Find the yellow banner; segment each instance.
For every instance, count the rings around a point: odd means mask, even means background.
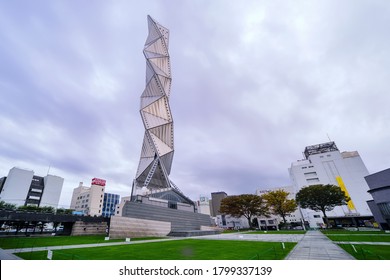
[[[356,209],[352,200],[350,196],[342,179],[340,176],[336,176],[336,181],[337,179],[338,184],[342,191],[344,191],[346,196],[348,196],[350,199],[348,203],[347,204],[347,205],[350,211],[351,210],[356,210]]]

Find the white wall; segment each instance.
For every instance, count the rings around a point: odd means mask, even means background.
[[[27,170],[14,167],[10,170],[0,195],[0,199],[8,203],[15,204],[18,206],[23,206],[26,200],[27,194],[29,190],[34,173],[32,170]]]
[[[44,188],[40,204],[40,207],[49,206],[57,208],[59,202],[62,189],[64,181],[64,179],[58,176],[48,175],[44,177]]]
[[[351,211],[347,206],[337,206],[331,211],[327,212],[327,216],[369,215],[372,215],[366,202],[370,198],[367,192],[369,188],[364,178],[369,173],[358,153],[354,152],[341,153],[336,151],[312,155],[307,159],[292,163],[289,169],[290,177],[297,193],[302,187],[317,184],[328,184],[339,185],[336,179],[337,175],[341,177],[352,200],[356,209]],[[302,213],[305,219],[309,219],[310,225],[317,225],[321,222],[321,218],[313,218],[315,214],[323,217],[321,213],[306,209],[302,209]],[[318,181],[314,180],[318,177]]]

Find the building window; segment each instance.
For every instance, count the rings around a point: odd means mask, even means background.
[[[317,176],[317,173],[315,172],[308,172],[303,174],[307,177],[313,176]]]
[[[390,202],[386,202],[388,203],[379,203],[378,206],[382,214],[386,216],[390,216]]]
[[[177,209],[177,203],[175,202],[169,201],[168,204],[168,208],[173,209]]]
[[[314,218],[320,218],[320,215],[313,215]]]
[[[315,183],[319,182],[319,179],[317,178],[310,178],[305,180],[309,183]]]

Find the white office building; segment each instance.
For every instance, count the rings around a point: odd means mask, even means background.
[[[327,212],[327,216],[336,218],[355,217],[354,223],[361,222],[364,217],[373,216],[366,202],[370,197],[368,193],[369,188],[364,177],[370,174],[357,151],[347,152],[340,152],[334,142],[320,144],[306,147],[304,151],[305,158],[292,163],[289,172],[296,194],[302,187],[319,184],[330,184],[339,186],[351,199],[346,206],[337,206],[331,211]],[[317,228],[323,225],[322,213],[305,209],[301,209],[303,218],[313,228]]]
[[[211,215],[209,198],[205,195],[201,195],[199,199],[200,200],[196,202],[198,211],[198,213],[209,215]]]
[[[104,193],[106,181],[102,179],[93,178],[90,187],[84,186],[82,181],[80,182],[78,187],[73,190],[73,193],[70,208],[73,209],[80,214],[84,215],[97,216],[102,216]]]
[[[7,177],[2,178],[2,183],[0,186],[0,200],[19,206],[24,206],[28,205],[41,207],[48,206],[57,208],[62,190],[64,179],[58,176],[52,175],[49,174],[43,177],[34,175],[34,171],[15,167],[13,167],[9,172]]]

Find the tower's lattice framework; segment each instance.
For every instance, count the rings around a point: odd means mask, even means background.
[[[174,135],[173,120],[170,109],[169,100],[171,85],[171,74],[170,59],[168,51],[169,41],[169,30],[158,23],[148,15],[148,27],[149,33],[143,51],[146,61],[146,86],[141,96],[140,111],[145,130],[140,159],[133,187],[132,195],[146,191],[150,192],[169,189],[173,189],[180,192],[169,178],[174,152]]]

